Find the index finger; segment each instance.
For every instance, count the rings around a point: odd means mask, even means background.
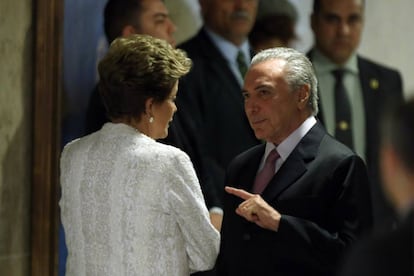
[[[250,198],[254,195],[244,190],[231,187],[227,186],[226,185],[225,190],[226,192],[230,194],[234,195],[243,199],[246,200]]]

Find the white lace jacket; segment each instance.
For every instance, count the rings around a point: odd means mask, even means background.
[[[66,276],[99,275],[143,275],[154,276],[167,275],[171,276],[188,275],[193,271],[206,270],[213,266],[218,253],[219,243],[219,234],[211,224],[198,181],[189,157],[179,149],[159,143],[126,125],[107,123],[101,130],[90,135],[74,141],[65,146],[61,159],[61,176],[62,196],[60,202],[62,223],[64,227],[68,252]]]

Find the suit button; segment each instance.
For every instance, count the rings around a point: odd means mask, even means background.
[[[245,241],[249,241],[251,239],[251,235],[248,233],[244,233],[242,237],[243,240]]]

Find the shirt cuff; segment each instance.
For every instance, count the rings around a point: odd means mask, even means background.
[[[218,215],[223,215],[223,213],[224,213],[222,208],[217,207],[213,207],[209,209],[209,213],[220,214]]]

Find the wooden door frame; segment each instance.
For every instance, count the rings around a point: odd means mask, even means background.
[[[37,0],[32,2],[34,31],[33,32],[33,61],[33,117],[32,158],[33,162],[32,166],[31,213],[31,276],[57,275],[58,245],[58,188],[59,162],[61,129],[60,125],[61,115],[62,68],[63,8],[64,4],[63,0]]]

